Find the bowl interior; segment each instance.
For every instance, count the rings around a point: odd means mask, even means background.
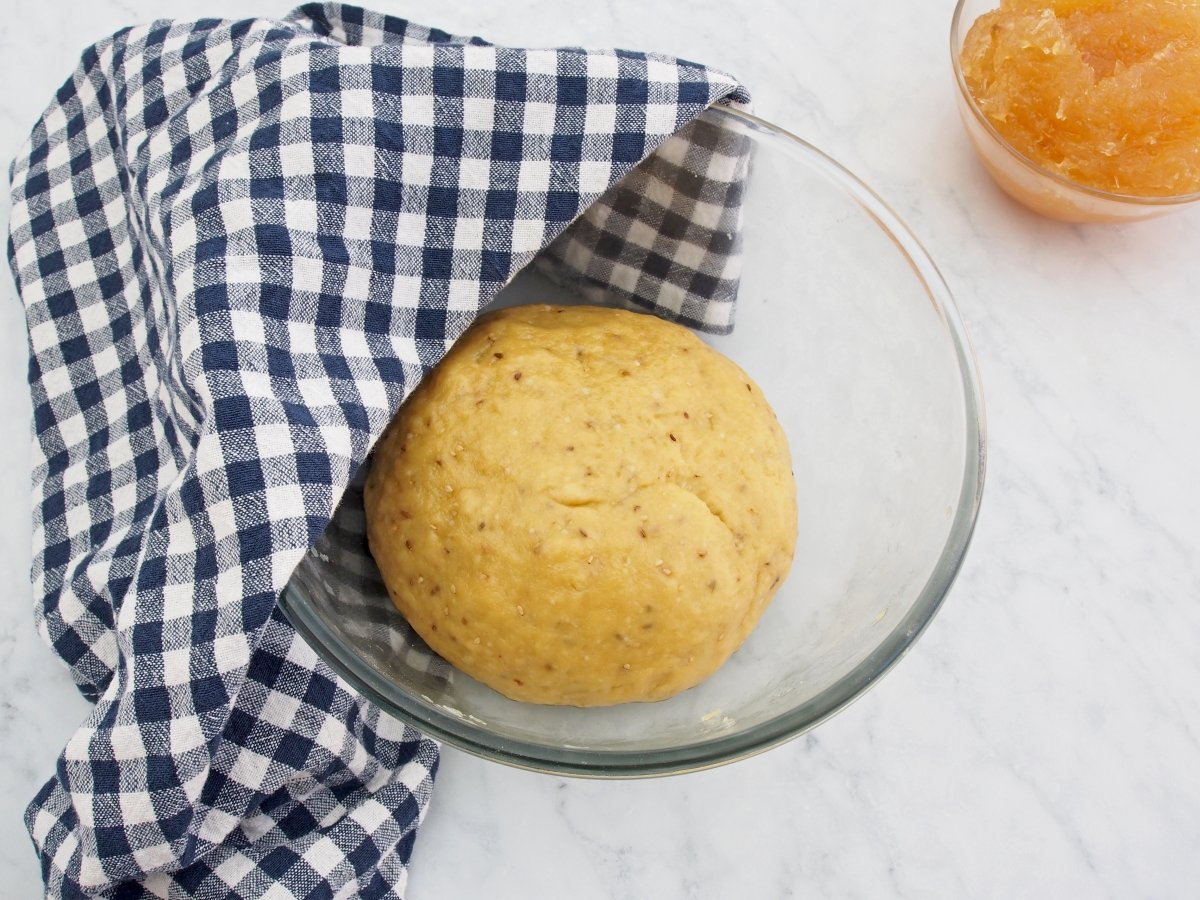
[[[914,640],[941,602],[966,551],[982,488],[983,439],[980,400],[969,349],[944,284],[919,244],[878,198],[819,151],[745,114],[711,109],[706,115],[747,137],[754,149],[744,208],[744,257],[736,327],[730,336],[706,338],[754,377],[773,405],[790,440],[801,524],[795,565],[754,633],[722,669],[699,686],[667,701],[588,710],[514,703],[434,658],[393,609],[371,566],[359,562],[360,493],[352,487],[332,531],[300,567],[281,601],[287,616],[333,666],[392,713],[464,749],[517,765],[566,773],[624,776],[683,771],[746,755],[798,734],[849,702],[884,672]],[[574,302],[572,298],[536,275],[524,273],[496,302]]]

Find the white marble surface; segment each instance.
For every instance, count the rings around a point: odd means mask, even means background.
[[[989,482],[974,546],[948,604],[911,654],[866,697],[807,737],[754,759],[703,774],[647,782],[599,783],[535,776],[447,751],[431,812],[417,842],[409,898],[457,898],[995,897],[1184,898],[1200,890],[1200,311],[1200,210],[1151,223],[1082,229],[1038,220],[999,195],[975,164],[956,121],[946,43],[953,0],[729,3],[712,0],[508,0],[503,4],[444,4],[429,0],[375,0],[373,6],[441,27],[509,43],[613,45],[670,52],[735,71],[754,92],[759,113],[826,149],[875,187],[923,239],[954,292],[978,351],[990,416]],[[36,897],[41,881],[19,816],[86,707],[32,627],[26,478],[28,421],[23,324],[7,274],[0,291],[0,543],[0,895]],[[281,14],[279,1],[6,0],[0,32],[0,155],[7,159],[86,44],[124,25],[162,16]]]

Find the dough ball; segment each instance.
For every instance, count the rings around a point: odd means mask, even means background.
[[[396,607],[435,651],[464,672],[514,700],[588,707],[667,698],[707,678],[739,647],[755,625],[791,565],[798,523],[787,438],[759,389],[740,368],[684,328],[649,315],[598,307],[537,306],[502,309],[479,318],[409,398],[378,444],[364,491],[370,546]]]

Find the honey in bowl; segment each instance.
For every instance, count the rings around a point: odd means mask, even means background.
[[[1054,175],[1095,191],[1136,198],[1174,198],[1200,191],[1200,0],[1002,0],[999,8],[979,16],[964,39],[959,60],[963,81],[979,112],[1012,149]],[[982,145],[980,134],[971,133],[986,165],[1002,186],[1020,200],[1046,214],[1081,220],[1107,217],[1068,215],[1071,198],[1040,196],[1028,173],[1017,172]],[[1111,218],[1139,217],[1119,210]]]

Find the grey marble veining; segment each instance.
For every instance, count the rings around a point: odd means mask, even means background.
[[[714,771],[665,780],[613,783],[570,781],[511,770],[447,750],[432,808],[417,843],[409,889],[411,900],[484,896],[492,898],[959,897],[1189,898],[1200,877],[1200,453],[1200,211],[1119,227],[1073,227],[1036,219],[999,194],[975,162],[956,121],[947,47],[951,0],[729,3],[538,0],[448,6],[428,0],[376,0],[373,6],[452,30],[525,45],[588,44],[662,50],[729,69],[752,89],[758,113],[830,152],[879,191],[920,236],[946,277],[976,345],[988,407],[991,451],[988,488],[972,552],[947,605],[910,655],[868,695],[815,732],[762,756]],[[28,420],[23,324],[8,276],[0,284],[0,529],[0,864],[5,897],[36,897],[41,883],[20,815],[87,706],[33,630],[29,582]],[[0,33],[0,155],[7,159],[86,44],[124,25],[161,16],[281,14],[288,6],[275,2],[104,0],[56,3],[8,0]]]

